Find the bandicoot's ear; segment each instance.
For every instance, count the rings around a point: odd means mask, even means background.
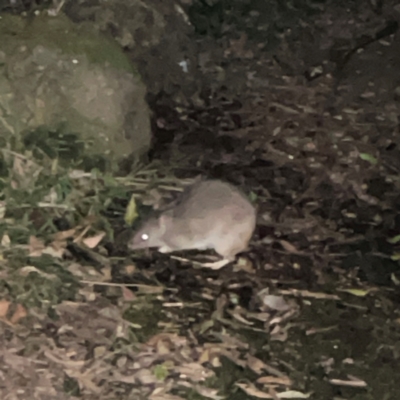
[[[166,233],[167,229],[167,228],[170,224],[172,217],[164,214],[159,217],[159,223],[160,231],[162,235]]]

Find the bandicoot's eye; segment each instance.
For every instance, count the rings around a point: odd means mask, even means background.
[[[141,238],[143,241],[147,241],[149,239],[149,235],[147,234],[143,234],[142,233]]]

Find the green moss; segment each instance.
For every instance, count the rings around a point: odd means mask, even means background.
[[[60,15],[56,17],[50,17],[44,14],[29,19],[13,15],[3,14],[0,20],[0,36],[2,40],[0,44],[0,48],[4,50],[9,54],[15,52],[16,45],[27,45],[31,48],[41,45],[48,47],[52,47],[72,56],[85,55],[91,63],[100,64],[106,63],[118,69],[124,70],[132,73],[136,73],[131,64],[128,58],[121,50],[118,44],[111,39],[97,31],[92,24],[87,23],[81,24],[75,24],[64,15]]]

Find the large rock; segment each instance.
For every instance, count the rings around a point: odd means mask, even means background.
[[[64,12],[74,21],[93,21],[100,30],[113,36],[128,53],[137,66],[150,93],[156,96],[161,92],[180,103],[198,91],[201,78],[197,60],[198,54],[197,42],[193,35],[193,29],[184,10],[190,1],[186,0],[163,1],[157,0],[107,0],[73,0],[65,3]]]
[[[139,76],[123,53],[118,44],[101,35],[90,23],[74,24],[68,18],[61,16],[56,17],[40,16],[30,20],[18,16],[3,15],[0,22],[0,135],[8,141],[11,137],[20,141],[26,133],[41,128],[56,130],[62,129],[63,133],[74,133],[84,145],[86,155],[98,156],[106,160],[109,166],[114,167],[125,158],[132,155],[141,156],[149,147],[151,137],[149,111],[145,98],[146,90]]]

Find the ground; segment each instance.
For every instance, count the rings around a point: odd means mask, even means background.
[[[394,2],[336,1],[268,2],[269,14],[256,2],[217,2],[194,2],[188,13],[195,28],[194,40],[203,61],[200,89],[182,104],[163,93],[150,93],[149,100],[154,113],[153,128],[155,139],[147,162],[127,176],[113,176],[95,171],[81,171],[28,149],[2,149],[1,258],[0,344],[1,348],[0,385],[1,399],[149,399],[153,400],[283,398],[370,400],[400,398],[399,231],[400,224],[399,137],[399,7]],[[169,255],[154,251],[129,253],[125,244],[132,232],[124,220],[137,214],[133,230],[154,207],[171,199],[197,175],[225,179],[243,188],[258,208],[258,225],[249,249],[231,265],[215,272],[198,264],[209,254],[191,252]]]

